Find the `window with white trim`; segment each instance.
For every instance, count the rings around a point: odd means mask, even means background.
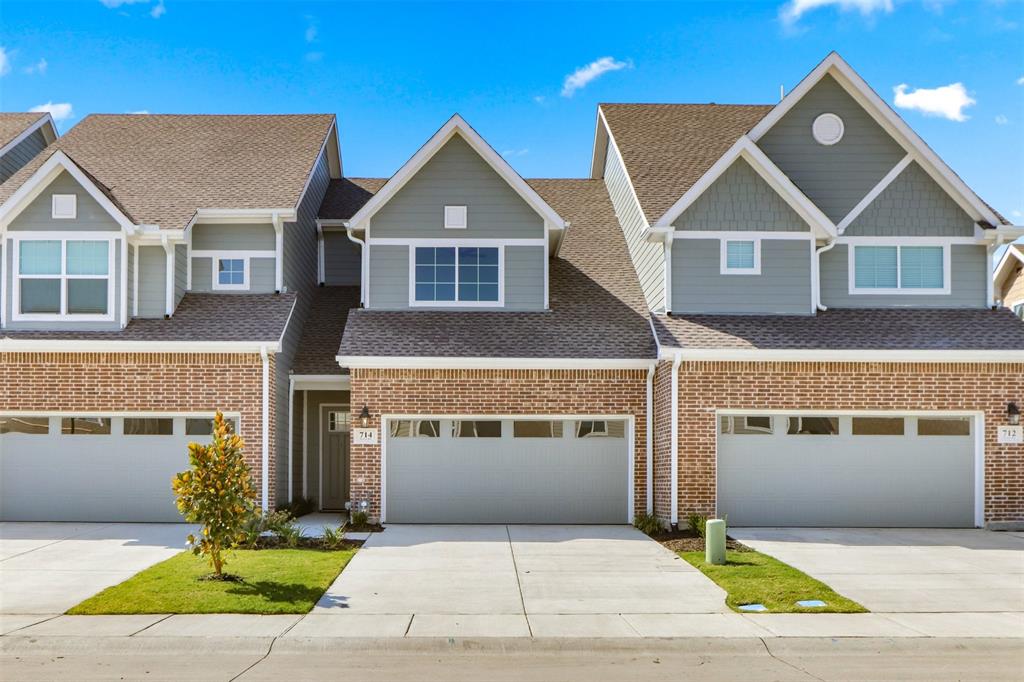
[[[720,264],[720,274],[735,274],[756,275],[761,273],[761,244],[759,239],[722,239],[721,243]]]
[[[872,244],[866,245],[853,244],[850,248],[850,293],[873,294],[949,294],[950,260],[947,245]]]
[[[249,289],[249,259],[242,257],[225,256],[213,258],[214,269],[213,290]]]
[[[74,320],[89,321],[113,319],[114,269],[113,239],[98,240],[63,237],[62,238],[28,239],[20,238],[13,241],[15,258],[14,277],[15,292],[13,320]]]
[[[75,219],[77,216],[77,195],[73,194],[53,194],[51,206],[51,219]]]
[[[413,247],[414,256],[413,287],[411,305],[456,305],[503,306],[500,283],[503,276],[502,247],[448,246]]]
[[[466,229],[468,226],[467,213],[467,206],[463,205],[446,205],[444,208],[444,229]]]

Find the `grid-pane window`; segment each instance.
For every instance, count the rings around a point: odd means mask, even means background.
[[[753,269],[755,266],[755,248],[754,241],[728,241],[726,245],[727,258],[726,261],[727,269]]]
[[[108,250],[109,246],[108,242],[88,241],[77,241],[69,240],[66,245],[67,275],[108,275]]]
[[[498,248],[489,248],[463,247],[458,249],[459,265],[458,269],[459,289],[459,300],[466,301],[498,301]]]
[[[497,302],[499,298],[500,264],[500,250],[495,247],[416,247],[415,252],[415,300],[419,302]]]
[[[416,301],[456,301],[456,249],[452,247],[416,247],[415,283]]]
[[[913,288],[934,289],[944,287],[943,247],[939,246],[904,246],[900,248],[901,288]]]
[[[855,246],[855,284],[857,288],[898,288],[897,247],[893,246]]]
[[[41,240],[39,241],[21,241],[19,245],[19,273],[25,275],[61,275],[61,242],[57,240]]]
[[[19,289],[17,314],[88,315],[106,316],[110,313],[109,298],[112,274],[110,264],[111,242],[104,240],[52,240],[21,240],[18,244],[17,282]]]
[[[245,284],[245,263],[244,259],[222,258],[218,260],[218,284],[230,286],[240,286]]]

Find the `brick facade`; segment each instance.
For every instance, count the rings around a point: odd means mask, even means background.
[[[996,444],[996,427],[1007,423],[1006,402],[1024,398],[1024,364],[924,363],[756,362],[683,362],[680,368],[679,405],[679,518],[691,512],[714,514],[716,501],[716,409],[950,410],[983,411],[985,416],[985,523],[1018,522],[1024,519],[1024,446]],[[668,473],[669,440],[666,436],[670,426],[656,417],[656,508],[658,515],[667,520],[671,503],[668,484],[659,480]],[[668,395],[671,362],[661,362],[657,372],[656,395]]]
[[[646,503],[646,370],[447,370],[353,369],[351,373],[351,404],[353,424],[358,423],[358,415],[365,403],[371,415],[371,427],[380,429],[380,415],[573,415],[631,415],[635,416],[634,445],[634,510],[643,511]],[[352,445],[350,455],[351,498],[355,501],[366,499],[371,502],[371,516],[376,517],[380,514],[381,449],[378,445]]]
[[[151,353],[43,353],[14,352],[0,354],[0,410],[37,410],[41,413],[60,412],[175,412],[220,410],[240,413],[240,434],[246,443],[245,455],[259,491],[261,475],[262,401],[262,362],[259,354]],[[269,499],[272,506],[275,498],[274,359],[273,354],[269,358],[270,401],[268,456],[269,460]]]

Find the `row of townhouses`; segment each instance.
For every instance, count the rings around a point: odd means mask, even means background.
[[[598,107],[589,177],[525,180],[458,114],[449,120],[388,179],[345,175],[334,115],[89,115],[60,137],[46,114],[0,115],[0,517],[7,520],[170,521],[178,519],[168,481],[188,464],[186,443],[209,436],[211,415],[221,409],[241,434],[265,510],[305,497],[325,511],[355,506],[386,522],[627,523],[644,512],[674,524],[692,513],[727,515],[731,525],[1007,527],[1024,522],[1024,449],[1016,426],[1024,399],[1024,254],[1013,246],[992,274],[995,251],[1023,234],[985,202],[834,52],[775,105],[607,104]]]

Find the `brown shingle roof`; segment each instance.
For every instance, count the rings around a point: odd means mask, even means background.
[[[345,374],[336,359],[342,335],[350,309],[358,308],[360,299],[359,287],[351,287],[334,286],[317,288],[314,294],[308,319],[303,332],[292,368],[295,375]]]
[[[606,189],[601,180],[544,180],[527,180],[546,202],[571,223],[559,256],[550,262],[550,310],[537,312],[460,312],[351,310],[338,354],[349,356],[568,358],[639,359],[654,358],[656,350],[649,326],[647,309]]]
[[[22,113],[18,112],[0,112],[0,148],[9,143],[46,114],[41,112]]]
[[[58,149],[63,151],[102,184],[136,222],[173,230],[186,227],[197,208],[255,209],[295,207],[334,119],[334,115],[89,115],[0,187],[0,201],[5,200]]]
[[[772,105],[666,104],[600,104],[602,111],[621,154],[640,203],[649,222],[654,223],[742,136],[772,109]]]
[[[830,350],[1024,350],[1024,323],[1007,309],[923,309],[891,308],[887,309],[831,309],[813,316],[755,315],[698,315],[678,314],[653,316],[653,323],[661,346],[688,349],[744,349],[767,350],[799,349]]]
[[[107,332],[41,331],[17,331],[5,330],[1,332],[4,337],[14,339],[142,341],[212,341],[278,342],[283,333],[296,298],[296,293],[276,294],[209,294],[187,293],[180,302],[171,319],[132,319],[124,330]]]
[[[350,219],[388,180],[384,178],[343,178],[336,180],[331,180],[321,205],[319,217],[326,219]]]

